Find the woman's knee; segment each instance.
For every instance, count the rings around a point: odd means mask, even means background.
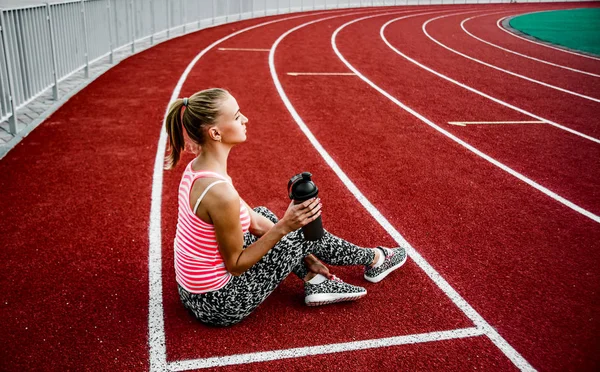
[[[262,206],[259,206],[252,209],[259,214],[267,218],[274,223],[278,223],[278,219],[276,215],[266,207]]]

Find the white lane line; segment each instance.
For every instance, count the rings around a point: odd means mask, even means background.
[[[489,95],[469,86],[459,82],[451,78],[436,71],[431,68],[420,63],[404,54],[394,47],[387,40],[383,34],[383,32],[380,32],[381,36],[386,44],[396,53],[413,63],[422,68],[440,77],[461,87],[495,102],[538,120],[543,121],[550,125],[594,142],[600,144],[600,140],[549,120],[534,114],[496,98]],[[383,31],[390,23],[403,19],[403,17],[387,22],[382,28]]]
[[[486,335],[516,366],[522,370],[535,370],[532,366],[463,298],[456,291],[423,257],[419,255],[389,223],[372,205],[373,213],[378,214],[377,219],[384,223],[387,231],[391,234],[397,235],[401,239],[407,244],[411,257],[422,269],[474,323],[477,327],[484,330]],[[390,95],[363,75],[346,60],[338,49],[336,43],[336,38],[339,32],[349,25],[376,16],[367,16],[348,22],[336,29],[332,35],[331,40],[332,47],[337,56],[347,67],[358,75],[365,82],[399,106],[431,126],[470,149],[475,150],[474,148],[439,127]],[[384,26],[380,30],[380,34],[383,39],[383,32]],[[386,23],[386,25],[392,22],[393,20]],[[408,18],[409,16],[400,18]]]
[[[493,125],[514,124],[545,124],[545,122],[541,121],[478,121],[474,122],[454,121],[450,121],[452,122],[448,122],[448,124],[460,126],[473,125]]]
[[[519,78],[553,89],[582,98],[600,103],[600,99],[592,97],[579,93],[575,92],[553,85],[516,73],[499,67],[489,63],[485,62],[453,49],[431,36],[427,31],[427,25],[432,22],[440,19],[461,14],[462,13],[454,13],[456,14],[444,15],[430,19],[423,23],[422,28],[423,31],[426,36],[437,44],[450,51],[465,58],[494,69]]]
[[[491,340],[517,367],[523,370],[533,370],[532,366],[505,340],[500,336],[498,332],[484,320],[449,284],[405,241],[408,251],[413,259],[432,279],[437,285],[445,291],[448,295],[475,323],[479,327],[484,329]],[[559,198],[559,201],[567,203],[569,207],[575,206],[572,203],[546,189],[502,164],[451,134],[396,99],[364,76],[345,59],[339,51],[335,42],[337,34],[344,28],[353,23],[373,17],[363,17],[347,23],[336,29],[332,36],[332,46],[336,54],[345,65],[359,76],[365,82],[402,108],[427,124],[488,161],[513,175],[533,186]],[[361,203],[365,203],[372,215],[377,215],[376,219],[384,224],[384,228],[395,238],[403,239],[400,235],[387,221],[366,199],[349,180],[347,184],[344,178],[343,181],[359,199]],[[600,223],[600,218],[576,206],[578,211]],[[383,35],[384,26],[380,30],[380,35],[384,40],[391,47]],[[385,23],[388,24],[398,19]],[[343,177],[348,178],[342,173]]]
[[[249,51],[256,52],[254,51],[263,52],[268,52],[271,50],[269,49],[250,48],[218,48],[219,51]]]
[[[199,59],[218,44],[235,36],[250,30],[279,22],[321,14],[325,12],[320,12],[283,18],[262,23],[232,33],[218,40],[201,51],[188,65],[181,76],[175,88],[167,105],[164,117],[156,152],[154,167],[152,187],[149,230],[149,313],[148,317],[149,327],[149,357],[150,371],[162,371],[166,369],[166,348],[164,326],[164,317],[162,291],[161,220],[161,211],[164,159],[167,136],[164,124],[170,103],[176,100],[188,75]]]
[[[461,22],[461,26],[462,30],[470,36],[484,43],[502,50],[525,58],[556,67],[587,75],[595,77],[600,77],[600,75],[580,70],[566,66],[557,64],[520,53],[503,47],[485,40],[481,38],[476,36],[467,30],[465,26],[466,22],[479,17],[492,15],[496,13],[490,13],[488,14],[475,16],[466,19]],[[505,16],[500,19],[506,18]]]
[[[425,259],[416,252],[379,212],[376,208],[369,203],[370,207],[369,210],[384,227],[395,238],[399,238],[406,245],[411,257],[417,264],[447,295],[474,323],[477,327],[484,330],[486,335],[516,366],[522,370],[534,370],[532,366],[460,295]],[[331,43],[335,53],[342,62],[365,82],[402,108],[443,133],[460,142],[464,145],[466,144],[434,124],[424,117],[400,102],[369,80],[363,75],[346,60],[338,49],[336,43],[336,38],[339,32],[349,25],[374,16],[363,17],[347,23],[335,30],[331,38]],[[360,198],[367,199],[360,194]]]
[[[507,16],[498,20],[497,27],[508,34],[512,36],[526,41],[535,44],[563,52],[575,55],[586,58],[600,61],[600,58],[575,52],[573,51],[561,48],[551,45],[539,42],[534,41],[516,34],[508,30],[501,26],[501,22],[505,19],[512,16]],[[527,14],[532,14],[530,13],[524,13]],[[523,13],[519,15],[524,15]]]
[[[596,222],[600,223],[600,217],[592,213],[535,182],[472,146],[438,126],[434,123],[398,100],[366,78],[355,69],[351,67],[355,73],[389,99],[436,130],[450,138],[484,159],[540,191],[548,196]],[[418,62],[404,54],[390,44],[384,35],[386,27],[393,22],[403,19],[404,17],[400,17],[389,21],[382,26],[380,30],[380,36],[390,49],[406,59],[422,68],[456,84],[479,94],[496,102],[501,103],[509,107],[552,125],[558,125],[552,122],[505,103],[465,85],[457,82]],[[600,143],[599,140],[589,137],[595,142]]]
[[[167,105],[158,142],[153,174],[149,230],[149,313],[148,318],[149,334],[149,371],[164,371],[167,365],[166,356],[166,347],[164,325],[164,317],[162,291],[162,260],[161,251],[162,247],[161,236],[161,211],[164,157],[167,137],[164,124],[170,104],[178,97],[184,82],[194,66],[203,55],[220,43],[244,32],[278,22],[324,14],[339,13],[343,11],[326,11],[283,18],[262,23],[234,32],[210,45],[200,52],[187,66],[180,78]],[[364,11],[361,13],[372,13],[375,11]]]
[[[355,74],[354,73],[342,72],[327,72],[323,73],[313,72],[288,72],[287,75],[294,76],[355,76]]]
[[[412,259],[455,304],[462,311],[472,320],[478,329],[483,329],[487,337],[521,370],[533,370],[533,367],[484,320],[471,305],[466,302],[458,293],[403,237],[362,193],[321,145],[303,121],[289,100],[281,85],[275,68],[274,57],[277,46],[289,34],[301,28],[322,20],[318,20],[303,24],[292,29],[281,35],[273,45],[269,57],[269,65],[273,81],[280,96],[286,107],[300,128],[315,148],[348,189],[363,206],[400,246],[404,247]],[[336,46],[335,39],[339,31],[348,25],[363,19],[372,18],[376,16],[368,16],[347,23],[337,29],[332,35],[331,44],[336,54],[345,65],[364,80],[368,82],[364,77],[343,58]],[[375,89],[381,89],[369,82]]]
[[[343,352],[413,344],[446,340],[475,337],[484,335],[481,329],[473,327],[471,328],[455,329],[450,331],[443,331],[368,340],[297,348],[224,356],[192,360],[185,360],[168,363],[168,370],[173,371],[178,371],[235,365],[284,359]]]

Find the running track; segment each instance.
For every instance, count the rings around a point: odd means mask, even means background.
[[[600,215],[598,120],[599,103],[492,69],[438,45],[432,39],[470,57],[563,89],[600,99],[600,78],[521,58],[475,39],[461,30],[461,21],[470,33],[504,48],[591,73],[600,74],[600,61],[548,49],[510,36],[496,27],[498,18],[538,10],[572,8],[574,4],[413,7],[345,10],[270,17],[216,27],[169,41],[123,61],[70,100],[0,161],[3,305],[2,370],[42,369],[145,370],[151,367],[178,369],[275,359],[226,369],[304,370],[311,368],[414,370],[513,369],[517,366],[546,370],[597,370],[599,265]],[[232,91],[249,120],[249,142],[233,150],[229,171],[239,191],[251,205],[266,205],[280,215],[286,209],[285,186],[291,174],[310,169],[322,191],[326,228],[362,246],[391,245],[406,238],[412,257],[402,270],[378,285],[364,284],[357,268],[334,268],[344,280],[368,286],[369,295],[361,302],[311,309],[304,307],[300,282],[290,277],[249,319],[230,329],[214,329],[197,324],[180,305],[174,283],[172,248],[176,216],[176,192],[181,170],[155,174],[155,161],[163,114],[174,90],[182,97],[209,86],[222,86]],[[451,126],[448,121],[533,121],[531,114],[556,124]],[[287,72],[353,72],[357,76],[289,76]],[[252,25],[279,20],[235,35],[206,50],[214,42]],[[262,48],[271,52],[221,51],[217,48]],[[300,128],[302,124],[322,147],[320,154]],[[204,49],[205,53],[180,80],[189,63]],[[558,200],[533,187],[534,183],[565,199]],[[352,183],[349,189],[339,176],[342,171]],[[318,356],[280,359],[305,353]],[[353,194],[362,193],[362,205]],[[494,102],[474,91],[494,97]]]

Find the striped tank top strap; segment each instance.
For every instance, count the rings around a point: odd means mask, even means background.
[[[228,183],[227,181],[223,180],[218,180],[208,185],[198,199],[193,210],[193,213],[196,214],[197,209],[199,205],[203,198],[210,189],[214,186],[221,183]]]

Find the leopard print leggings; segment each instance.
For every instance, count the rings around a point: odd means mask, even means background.
[[[240,276],[233,276],[227,284],[219,290],[202,294],[193,294],[178,285],[179,293],[182,303],[197,319],[206,324],[216,326],[229,326],[239,322],[245,318],[268,297],[283,280],[293,271],[301,280],[307,275],[308,271],[303,259],[307,255],[312,254],[327,263],[333,265],[368,265],[374,260],[374,252],[370,249],[364,249],[326,232],[322,239],[315,242],[305,241],[301,229],[285,236],[258,262]],[[264,207],[258,207],[253,210],[266,217],[275,223],[279,220],[271,211]],[[259,239],[255,236],[247,232],[244,236],[244,249]]]

